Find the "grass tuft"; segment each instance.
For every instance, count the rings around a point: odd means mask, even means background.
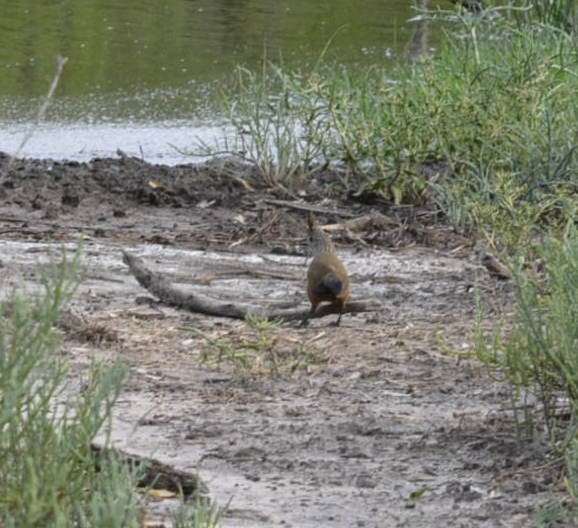
[[[200,360],[202,364],[218,365],[231,365],[239,376],[289,377],[300,371],[308,371],[312,366],[327,363],[329,359],[328,355],[318,349],[313,345],[294,340],[281,332],[279,324],[273,321],[250,317],[245,320],[246,326],[240,332],[238,328],[230,331],[226,337],[214,337],[203,331],[190,327],[183,327],[182,330],[193,332],[204,339],[209,346],[203,350]]]

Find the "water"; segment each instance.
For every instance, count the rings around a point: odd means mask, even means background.
[[[33,157],[87,159],[94,155],[114,155],[117,148],[153,161],[173,163],[187,160],[174,149],[189,149],[196,135],[209,142],[215,137],[215,94],[230,81],[233,70],[238,64],[257,69],[264,56],[283,59],[288,65],[305,66],[314,62],[331,40],[326,58],[348,65],[386,64],[405,53],[414,39],[416,27],[406,21],[414,15],[411,0],[367,0],[360,2],[345,0],[142,0],[39,0],[19,2],[0,0],[0,151],[15,152],[23,134],[32,127],[39,107],[54,74],[56,56],[68,56],[69,61],[44,125],[37,129],[21,154]]]

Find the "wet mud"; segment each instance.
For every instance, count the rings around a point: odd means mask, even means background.
[[[547,454],[542,446],[517,441],[514,420],[505,405],[510,388],[490,378],[470,354],[475,326],[475,286],[497,312],[511,301],[511,285],[488,275],[470,241],[452,231],[427,208],[389,208],[382,202],[329,194],[333,175],[324,173],[291,193],[258,188],[251,168],[222,161],[200,166],[157,167],[132,158],[97,160],[85,164],[30,160],[0,158],[0,241],[3,290],[19,285],[33,288],[42,269],[63,250],[73,253],[82,234],[84,277],[70,308],[73,323],[65,326],[62,353],[71,363],[70,388],[80,386],[83,372],[94,358],[112,362],[120,357],[130,366],[130,375],[115,409],[113,440],[118,448],[199,474],[218,503],[228,507],[222,522],[224,527],[521,527],[530,525],[533,508],[557,492],[556,474],[547,468]],[[122,262],[121,249],[132,252],[184,289],[195,288],[218,298],[267,303],[305,303],[305,211],[278,203],[306,204],[328,212],[318,216],[326,225],[377,212],[392,220],[386,226],[367,224],[361,231],[334,230],[333,237],[352,278],[352,298],[378,300],[384,308],[376,312],[344,315],[341,328],[331,326],[332,316],[312,321],[306,329],[292,323],[268,326],[189,313],[142,300],[146,294]]]

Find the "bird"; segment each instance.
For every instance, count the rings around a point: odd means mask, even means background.
[[[307,292],[311,304],[311,308],[302,321],[301,326],[306,326],[310,317],[314,314],[319,304],[323,302],[329,302],[340,310],[335,326],[339,326],[341,319],[344,305],[350,297],[350,280],[346,268],[335,252],[335,248],[329,235],[323,231],[317,222],[314,214],[310,213],[308,219],[308,239],[310,251],[313,258],[308,268],[307,277]]]

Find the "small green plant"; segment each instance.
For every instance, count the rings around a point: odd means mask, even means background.
[[[209,348],[203,350],[200,359],[202,364],[227,364],[232,365],[237,373],[243,375],[264,375],[273,377],[291,375],[300,370],[305,370],[314,365],[328,362],[328,356],[314,347],[301,342],[296,342],[279,332],[279,323],[270,320],[253,317],[249,317],[245,320],[248,332],[240,334],[237,330],[232,331],[227,339],[214,337],[203,331],[190,327],[183,327],[182,330],[190,331],[201,337],[209,344]]]
[[[172,524],[173,528],[218,528],[223,513],[223,509],[204,499],[200,499],[193,504],[184,504],[178,509],[174,513],[172,517]]]
[[[204,349],[201,355],[200,360],[202,364],[206,364],[213,363],[217,365],[224,363],[232,364],[236,372],[247,372],[253,370],[254,364],[251,355],[247,353],[244,349],[233,345],[222,339],[215,338],[203,331],[190,327],[183,327],[182,330],[190,331],[202,337],[211,347],[207,349]]]
[[[59,355],[60,335],[58,324],[61,308],[70,300],[80,279],[80,250],[70,262],[63,251],[63,261],[46,269],[37,293],[20,294],[16,292],[0,302],[0,525],[4,528],[141,528],[143,520],[143,509],[136,488],[140,472],[119,459],[114,450],[104,449],[97,454],[91,445],[96,437],[104,433],[106,445],[112,411],[126,373],[126,367],[119,363],[109,366],[95,362],[83,376],[79,387],[71,388],[66,365]],[[218,519],[205,508],[206,515],[183,517],[180,528],[214,528]]]
[[[578,292],[578,231],[572,224],[561,240],[552,239],[541,244],[536,250],[544,269],[539,273],[524,265],[525,259],[512,264],[516,295],[515,314],[507,333],[500,327],[490,335],[481,325],[486,323],[482,316],[478,322],[476,351],[479,358],[498,378],[509,381],[513,388],[515,401],[527,401],[527,396],[531,394],[537,405],[523,405],[524,415],[519,423],[526,426],[526,434],[534,436],[540,429],[534,425],[535,411],[541,413],[541,422],[554,452],[562,454],[566,463],[566,481],[569,492],[578,505],[578,463],[576,435],[578,413]],[[548,511],[544,510],[536,514],[544,517]]]
[[[134,475],[111,456],[103,458],[97,468],[90,444],[108,421],[125,372],[121,364],[108,367],[96,364],[89,370],[81,393],[69,392],[66,388],[66,366],[58,357],[58,339],[57,323],[61,308],[70,298],[78,282],[78,253],[74,260],[54,267],[45,275],[40,292],[32,296],[15,294],[1,303],[0,314],[0,490],[0,524],[5,527],[134,526],[140,526],[140,514],[132,487]]]
[[[224,104],[234,131],[233,137],[226,140],[225,150],[237,155],[254,166],[257,170],[258,179],[266,186],[274,187],[282,185],[291,185],[313,173],[319,167],[314,163],[320,156],[319,144],[311,138],[313,134],[322,134],[324,123],[319,117],[320,106],[314,95],[306,91],[302,74],[298,72],[288,72],[269,61],[264,60],[262,69],[257,73],[238,66],[232,91],[233,95],[224,95]]]

